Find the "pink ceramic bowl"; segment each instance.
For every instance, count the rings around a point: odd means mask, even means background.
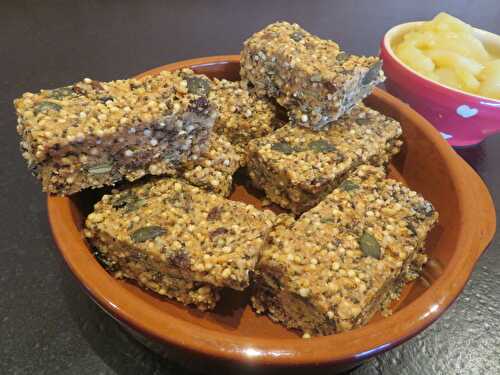
[[[392,47],[402,39],[403,35],[417,26],[422,22],[411,22],[398,25],[390,29],[385,35],[381,44],[381,56],[384,63],[383,68],[387,77],[386,84],[387,90],[407,103],[423,116],[440,131],[442,136],[453,146],[469,146],[477,144],[490,135],[500,132],[500,100],[491,99],[448,87],[424,77],[407,66],[394,54]],[[475,35],[481,40],[488,50],[500,56],[500,36],[478,29],[474,29]]]

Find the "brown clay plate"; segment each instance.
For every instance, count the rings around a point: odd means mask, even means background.
[[[158,349],[192,367],[205,369],[237,368],[239,373],[245,370],[315,370],[322,369],[339,370],[349,368],[363,360],[397,345],[417,334],[439,317],[459,294],[467,281],[476,262],[493,237],[496,225],[495,211],[490,195],[481,179],[453,150],[433,127],[404,103],[377,88],[365,102],[371,107],[400,121],[404,131],[404,147],[390,164],[390,176],[404,182],[434,204],[440,215],[439,225],[432,231],[427,242],[427,249],[430,259],[421,278],[406,287],[401,299],[393,306],[394,312],[392,316],[384,318],[376,316],[364,327],[340,334],[306,340],[263,317],[255,314],[250,307],[248,294],[228,291],[214,312],[202,313],[144,291],[132,283],[115,280],[95,260],[82,235],[82,222],[103,191],[88,191],[69,197],[48,197],[48,213],[54,237],[60,251],[73,273],[95,301],[107,312],[139,337],[144,337]],[[163,66],[139,75],[154,74],[160,71],[189,67],[208,76],[235,80],[239,78],[239,55],[193,59]],[[238,176],[232,199],[247,202],[260,207],[260,195],[247,188],[246,177]]]

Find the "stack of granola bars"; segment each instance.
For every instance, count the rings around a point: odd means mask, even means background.
[[[296,25],[278,21],[247,39],[241,54],[241,82],[213,79],[186,69],[143,78],[106,82],[87,79],[63,88],[25,94],[15,101],[23,155],[48,194],[68,195],[87,189],[113,185],[120,181],[138,181],[131,185],[125,184],[102,197],[86,220],[85,235],[99,260],[115,277],[135,280],[140,286],[203,310],[215,308],[222,288],[241,290],[252,286],[252,304],[257,312],[266,314],[275,321],[302,332],[304,337],[336,333],[363,325],[397,294],[404,283],[417,277],[427,258],[424,252],[425,239],[439,216],[431,204],[415,192],[385,176],[385,166],[402,145],[400,124],[360,102],[384,79],[379,58],[358,56],[344,53],[335,42],[314,36]],[[227,198],[233,190],[233,175],[241,169],[268,200],[290,212],[282,215]],[[285,110],[286,120],[279,115]]]

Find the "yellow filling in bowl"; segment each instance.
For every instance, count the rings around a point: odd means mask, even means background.
[[[445,13],[439,13],[433,20],[424,22],[411,31],[405,34],[400,42],[393,47],[396,54],[403,62],[416,71],[429,78],[451,87],[471,93],[495,99],[500,99],[500,56],[495,56],[487,50],[483,44],[474,34],[474,29],[470,26],[457,18]]]

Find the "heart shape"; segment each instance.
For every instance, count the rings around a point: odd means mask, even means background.
[[[470,106],[464,104],[458,107],[457,107],[456,111],[458,115],[464,118],[469,118],[475,116],[479,112],[477,108],[468,107]]]
[[[454,137],[450,134],[444,133],[445,132],[440,132],[441,136],[446,140],[453,138]]]

